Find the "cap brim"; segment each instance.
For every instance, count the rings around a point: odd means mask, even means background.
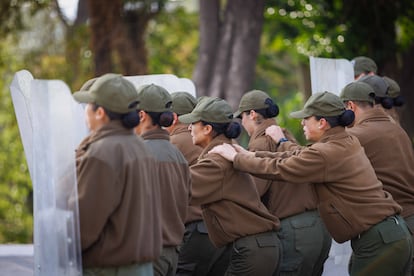
[[[312,116],[313,115],[310,115],[303,110],[301,110],[299,111],[291,112],[290,115],[293,119],[294,118],[301,119]]]
[[[90,92],[86,91],[78,91],[73,94],[74,99],[79,102],[82,103],[93,103],[95,100],[93,96],[92,96]]]
[[[239,110],[237,111],[233,114],[234,119],[235,118],[241,118],[242,111]]]
[[[194,115],[195,114],[190,113],[188,114],[182,115],[178,117],[179,121],[186,124],[190,124],[201,120],[199,117]]]

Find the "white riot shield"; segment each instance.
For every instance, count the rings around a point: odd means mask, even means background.
[[[354,81],[354,71],[352,63],[345,59],[318,58],[310,57],[310,69],[312,93],[327,91],[331,92],[337,95],[339,95],[342,89],[348,84]],[[344,276],[348,275],[348,264],[352,251],[349,241],[339,244],[333,240],[329,256],[324,265],[324,270],[323,275],[331,275]]]
[[[10,87],[16,115],[27,159],[33,185],[34,197],[34,275],[82,275],[81,252],[80,246],[75,159],[75,150],[80,141],[87,133],[82,107],[73,100],[69,89],[63,81],[51,80],[35,80],[28,71],[20,71],[15,74],[14,79]]]
[[[128,76],[124,77],[133,83],[136,88],[142,85],[152,84],[152,83],[160,86],[166,89],[170,93],[176,92],[178,91],[187,92],[196,97],[196,91],[194,83],[190,79],[184,78],[178,78],[177,76],[170,74],[156,74],[152,75],[148,75]]]
[[[33,142],[33,135],[32,116],[30,104],[30,87],[33,77],[28,71],[24,70],[17,72],[10,86],[11,94],[16,116],[21,137],[29,170],[30,176],[33,177],[33,170],[32,166],[33,160],[32,154]]]
[[[354,82],[354,71],[353,66],[349,60],[343,59],[320,58],[310,57],[310,69],[311,83],[312,93],[328,91],[333,93],[339,95],[342,89],[349,83]]]

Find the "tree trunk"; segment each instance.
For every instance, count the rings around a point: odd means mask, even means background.
[[[200,49],[199,58],[193,78],[197,88],[198,95],[204,95],[221,97],[227,100],[234,110],[237,108],[239,101],[243,94],[250,89],[253,82],[256,62],[260,46],[260,38],[263,24],[264,0],[244,0],[242,6],[238,0],[228,0],[222,19],[220,16],[220,1],[216,0],[200,0]]]
[[[197,92],[199,96],[204,95],[208,95],[209,84],[213,78],[213,68],[215,63],[217,46],[220,34],[220,21],[219,17],[220,11],[220,0],[200,0],[200,42],[198,59],[193,76],[193,79],[197,88]]]
[[[140,3],[134,6],[131,1],[129,7],[123,6],[129,4],[122,0],[88,0],[88,7],[90,19],[90,25],[92,41],[92,47],[94,55],[95,75],[101,75],[108,72],[119,72],[125,75],[139,75],[147,73],[147,52],[144,37],[149,20],[158,14],[164,7],[165,0],[154,1],[150,2],[146,1],[140,1]]]
[[[405,100],[405,103],[401,111],[401,124],[411,138],[411,140],[414,144],[414,113],[413,109],[414,103],[414,50],[414,43],[403,55],[402,61],[404,61],[403,66],[401,71],[399,84],[401,89],[401,93]]]
[[[127,75],[140,75],[147,74],[147,51],[144,37],[147,26],[151,16],[141,15],[134,11],[127,11],[121,19],[118,25],[118,28],[115,32],[116,36],[114,46],[117,52],[122,70],[122,74]]]
[[[88,5],[91,33],[91,40],[94,57],[95,71],[95,75],[99,76],[105,73],[112,72],[113,68],[111,58],[112,47],[113,31],[114,27],[118,21],[117,18],[121,14],[120,8],[122,4],[122,0],[89,0]]]

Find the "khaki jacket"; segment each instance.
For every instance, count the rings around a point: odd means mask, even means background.
[[[193,192],[192,203],[196,205],[201,205],[204,221],[207,227],[210,239],[216,247],[221,247],[241,237],[245,236],[279,229],[280,223],[278,219],[271,214],[262,203],[254,183],[250,175],[234,169],[231,163],[220,156],[216,154],[208,154],[208,151],[217,145],[224,143],[231,143],[231,140],[227,138],[223,135],[219,135],[204,149],[197,163],[190,167],[193,184]]]
[[[314,184],[319,203],[318,207],[321,217],[332,237],[339,243],[352,239],[389,216],[401,212],[401,207],[393,200],[391,195],[382,189],[382,184],[377,178],[374,171],[357,138],[347,134],[344,128],[338,126],[327,131],[320,141],[308,147],[302,147],[296,146],[296,151],[278,153],[262,152],[257,152],[255,157],[243,154],[237,154],[234,160],[234,168],[272,179],[289,181],[291,185],[304,183],[304,181]],[[280,144],[281,150],[294,148],[292,143],[287,142]]]
[[[401,205],[403,209],[402,214],[403,217],[414,215],[414,155],[412,145],[410,139],[406,133],[399,125],[392,122],[388,115],[382,111],[382,109],[374,108],[365,113],[353,127],[346,129],[348,133],[356,136],[364,148],[365,152],[373,167],[379,180],[383,183],[385,190],[391,193],[395,201]]]
[[[191,182],[189,169],[187,161],[177,147],[171,144],[169,140],[169,136],[168,132],[160,128],[143,133],[142,137],[155,158],[157,163],[156,169],[160,186],[160,191],[161,201],[157,203],[160,204],[162,209],[162,223],[163,247],[177,246],[181,243],[184,233],[184,225],[187,214],[188,205],[191,197]]]
[[[160,200],[159,189],[154,170],[155,161],[141,138],[137,137],[132,131],[123,127],[120,121],[112,121],[84,139],[76,151],[76,160],[78,184],[78,196],[80,220],[80,230],[83,267],[103,267],[127,265],[138,263],[155,261],[159,256],[162,248],[161,223],[160,218],[161,211],[159,205]]]
[[[198,146],[193,144],[191,135],[188,129],[188,125],[184,124],[178,124],[170,134],[170,139],[171,143],[175,145],[182,153],[186,159],[189,165],[190,166],[196,163],[202,151],[202,148]],[[200,206],[195,206],[190,204],[188,207],[186,222],[187,223],[194,221],[202,220],[202,212]]]
[[[254,180],[255,182],[262,200],[272,214],[282,219],[294,215],[299,214],[308,210],[313,210],[317,208],[317,201],[313,185],[309,184],[292,185],[284,181],[263,179],[255,177]],[[277,144],[268,136],[265,133],[266,128],[272,125],[276,125],[276,121],[272,118],[264,120],[252,134],[249,141],[248,150],[253,151],[264,151],[277,152]],[[296,200],[292,200],[293,197]]]
[[[182,153],[186,159],[189,165],[190,166],[196,163],[198,158],[202,151],[201,147],[193,144],[191,134],[188,129],[188,125],[184,124],[178,124],[170,134],[170,142],[176,146]]]

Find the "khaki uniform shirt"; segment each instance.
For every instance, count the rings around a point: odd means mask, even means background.
[[[284,181],[268,180],[255,177],[254,179],[260,195],[262,196],[262,200],[268,208],[271,213],[281,219],[307,211],[316,209],[317,203],[315,192],[313,186],[310,184],[291,185]],[[276,125],[275,121],[272,117],[262,122],[258,127],[256,131],[252,133],[249,143],[248,148],[251,151],[266,151],[277,152],[277,144],[268,136],[265,133],[266,128],[272,125]],[[289,137],[289,134],[284,136]]]
[[[402,216],[406,217],[414,215],[414,155],[412,145],[410,139],[406,133],[399,125],[392,122],[388,115],[381,109],[373,108],[365,113],[356,124],[352,128],[348,128],[347,132],[357,137],[364,148],[365,152],[373,167],[379,180],[383,183],[385,190],[391,193],[395,201],[403,207]]]
[[[308,147],[296,147],[296,151],[278,153],[256,152],[256,157],[243,154],[237,154],[234,160],[234,168],[253,173],[270,179],[283,180],[297,184],[303,183],[304,179],[308,182],[314,184],[319,203],[318,207],[321,217],[332,237],[339,243],[352,239],[387,217],[401,212],[401,206],[395,202],[390,194],[382,189],[382,183],[377,179],[376,175],[357,138],[347,134],[343,127],[338,126],[328,130],[323,136],[320,141]],[[292,143],[287,142],[280,144],[281,150],[294,148]]]
[[[196,163],[198,158],[202,152],[202,148],[198,146],[193,144],[191,135],[188,129],[188,125],[184,124],[178,124],[170,134],[170,139],[171,143],[175,145],[182,153],[186,159],[189,165],[190,166]],[[202,220],[202,212],[200,206],[196,206],[189,204],[187,214],[186,223],[194,221]]]
[[[203,213],[203,218],[208,230],[210,240],[217,247],[223,246],[241,237],[250,235],[279,229],[280,223],[278,219],[272,215],[268,211],[261,201],[254,183],[250,175],[234,169],[231,163],[217,154],[208,154],[208,151],[217,145],[224,143],[231,143],[231,140],[227,138],[223,135],[219,135],[204,149],[197,163],[190,167],[193,184],[193,192],[192,203],[196,205],[201,205]]]
[[[181,244],[184,233],[184,225],[187,214],[187,210],[191,194],[191,182],[188,164],[181,152],[175,146],[170,143],[168,131],[158,128],[144,133],[142,137],[155,158],[157,163],[156,169],[160,186],[161,201],[157,203],[162,206],[162,223],[163,245],[165,247],[176,246]]]
[[[83,267],[103,267],[129,265],[136,263],[150,262],[156,260],[160,255],[162,246],[161,225],[160,217],[161,211],[159,205],[160,199],[159,188],[154,169],[155,163],[154,159],[141,138],[137,137],[132,131],[123,127],[120,121],[112,121],[84,139],[76,151],[76,161],[78,184],[78,194],[82,256]]]

